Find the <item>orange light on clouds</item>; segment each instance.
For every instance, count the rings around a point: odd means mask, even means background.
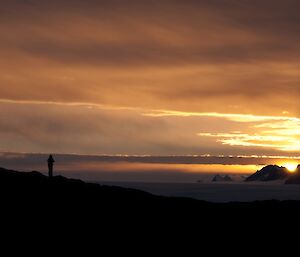
[[[1,35],[0,50],[0,150],[22,152],[79,152],[83,154],[153,154],[157,155],[180,154],[284,155],[295,156],[300,153],[300,115],[299,111],[300,87],[300,58],[298,29],[300,25],[298,9],[295,5],[296,0],[250,1],[196,1],[192,0],[180,1],[138,1],[123,0],[105,1],[84,0],[71,2],[64,0],[38,1],[15,0],[6,2],[0,10],[0,31]]]

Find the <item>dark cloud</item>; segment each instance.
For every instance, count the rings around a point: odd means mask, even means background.
[[[2,4],[2,27],[7,33],[7,39],[9,44],[26,53],[37,57],[53,59],[59,62],[68,62],[72,64],[90,63],[96,65],[119,65],[136,64],[152,65],[193,63],[238,63],[249,61],[265,60],[270,61],[296,61],[299,56],[299,47],[297,43],[300,21],[297,11],[299,5],[297,1],[183,1],[149,1],[17,1]],[[17,16],[12,18],[9,14]]]

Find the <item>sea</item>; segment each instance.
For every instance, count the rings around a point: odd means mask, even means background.
[[[285,185],[283,181],[269,182],[221,182],[199,183],[158,183],[136,182],[106,182],[100,181],[97,183],[104,185],[110,185],[136,189],[145,191],[157,195],[177,197],[185,197],[212,202],[217,202],[221,203],[230,202],[243,202],[265,200],[300,200],[300,185]]]

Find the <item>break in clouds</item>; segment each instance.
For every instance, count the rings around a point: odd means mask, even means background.
[[[91,0],[81,1],[51,0],[3,0],[0,4],[0,96],[1,100],[0,119],[0,133],[1,151],[41,152],[73,152],[87,154],[229,154],[299,155],[299,140],[300,54],[299,37],[300,21],[298,13],[300,2],[296,0],[227,0],[223,1],[211,0],[160,1],[148,0],[119,0],[103,1]],[[235,115],[241,115],[239,120]]]

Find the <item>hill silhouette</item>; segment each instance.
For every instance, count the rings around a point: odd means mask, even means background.
[[[246,182],[257,181],[262,181],[264,182],[278,180],[285,180],[285,184],[300,184],[300,165],[298,165],[296,170],[293,172],[288,171],[288,169],[284,167],[275,165],[268,165],[259,170],[245,179]]]
[[[250,181],[269,181],[285,179],[291,175],[291,174],[285,167],[281,167],[276,165],[269,165],[262,168],[262,169],[249,176],[245,181],[249,182]]]
[[[121,210],[123,213],[139,211],[145,212],[162,208],[166,208],[188,207],[199,204],[197,200],[181,198],[171,198],[153,195],[140,190],[117,187],[118,186],[104,186],[93,183],[89,183],[76,179],[72,179],[61,176],[57,176],[49,177],[35,171],[31,172],[21,172],[0,168],[0,190],[1,194],[6,196],[3,200],[8,204],[14,203],[14,206],[20,206],[25,205],[34,209],[38,206],[51,210],[59,209],[60,210],[86,210],[101,211],[102,214],[107,213],[113,213]]]
[[[21,172],[0,168],[0,186],[1,200],[2,214],[7,215],[10,220],[13,216],[15,221],[20,221],[20,215],[23,216],[21,220],[43,218],[43,221],[48,220],[61,223],[72,220],[75,224],[86,223],[90,225],[97,224],[104,221],[109,224],[132,224],[129,226],[138,226],[141,221],[144,225],[151,221],[160,224],[174,224],[179,225],[195,223],[211,221],[221,218],[233,222],[236,217],[240,217],[247,218],[253,221],[263,215],[288,215],[292,212],[295,215],[300,212],[300,202],[296,201],[278,201],[274,200],[243,203],[211,203],[188,198],[156,196],[139,190],[123,188],[114,186],[104,186],[75,179],[72,179],[61,176],[47,177],[38,172]]]

